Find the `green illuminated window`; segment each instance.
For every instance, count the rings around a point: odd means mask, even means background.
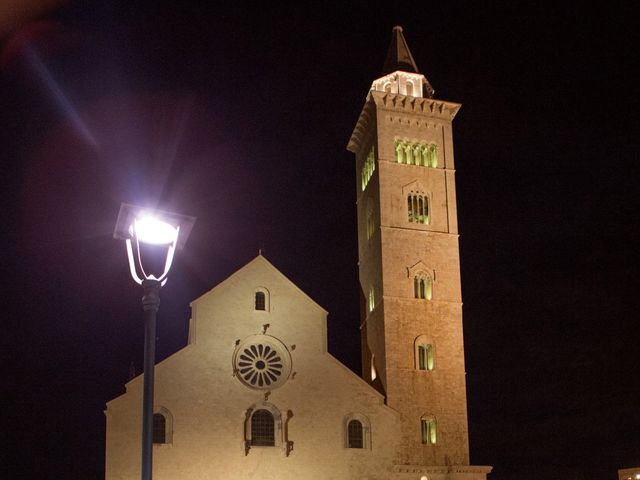
[[[430,224],[430,216],[429,199],[426,195],[410,193],[407,197],[408,221],[413,223]]]
[[[397,163],[404,163],[404,151],[403,142],[399,140],[395,140],[395,147],[396,159]]]
[[[407,141],[409,140],[396,139],[394,143],[396,162],[401,164],[414,165],[426,167],[437,168],[438,160],[437,146],[433,143],[418,142],[418,143]]]
[[[418,344],[418,370],[432,371],[434,369],[433,346],[430,344]]]
[[[423,416],[421,419],[421,433],[422,443],[428,445],[435,445],[437,442],[437,427],[435,418],[432,416]]]
[[[366,160],[365,161],[361,171],[361,189],[363,192],[371,179],[375,170],[375,153],[374,146],[372,146]]]

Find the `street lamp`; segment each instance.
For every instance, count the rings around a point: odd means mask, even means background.
[[[142,439],[142,457],[141,476],[142,480],[152,480],[152,472],[154,377],[156,325],[156,315],[160,304],[159,291],[166,282],[176,249],[183,248],[195,222],[195,217],[148,209],[127,204],[122,204],[118,216],[113,238],[125,240],[130,271],[135,282],[142,285],[144,293],[142,298],[145,326],[144,355],[144,367]],[[165,254],[163,271],[157,276],[144,264],[142,252],[146,246],[157,246]]]

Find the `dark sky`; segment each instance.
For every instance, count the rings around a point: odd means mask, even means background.
[[[264,1],[258,10],[243,2],[196,2],[52,1],[19,17],[16,29],[0,26],[0,129],[4,254],[2,258],[4,313],[2,410],[6,479],[103,479],[105,402],[122,393],[131,360],[141,369],[143,330],[139,289],[129,277],[123,245],[111,238],[120,202],[151,205],[196,216],[199,220],[160,297],[158,360],[185,346],[190,302],[252,259],[261,247],[270,261],[329,312],[329,351],[359,373],[358,302],[354,163],[345,148],[372,80],[379,76],[394,24],[401,24],[417,64],[436,90],[436,97],[464,104],[454,123],[462,271],[471,462],[495,466],[491,479],[616,478],[616,469],[640,465],[640,341],[637,249],[640,245],[637,76],[638,19],[632,1],[579,10],[575,2],[420,2],[285,4]],[[11,1],[0,15],[11,15]]]

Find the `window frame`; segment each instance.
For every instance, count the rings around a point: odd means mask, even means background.
[[[422,334],[417,337],[414,341],[414,366],[415,370],[426,372],[433,372],[436,368],[435,342],[426,335]],[[422,368],[423,364],[422,360],[424,357],[424,368]],[[425,354],[421,354],[423,350]]]
[[[270,310],[270,292],[266,287],[260,286],[254,288],[253,299],[253,303],[252,307],[253,311],[258,312],[268,313]],[[264,309],[257,309],[258,304],[257,300],[260,293],[264,296]]]
[[[433,446],[438,444],[438,434],[437,421],[435,416],[426,414],[421,416],[420,420],[420,424],[421,428],[420,432],[421,444],[426,445]]]
[[[165,445],[171,445],[173,442],[173,416],[170,411],[166,408],[162,406],[156,406],[154,409],[153,418],[153,422],[152,441],[153,445],[159,447]],[[164,419],[165,424],[164,429],[164,442],[160,443],[155,441],[156,437],[155,432],[155,423],[156,415],[161,415]]]
[[[282,416],[279,410],[274,405],[267,402],[254,405],[248,409],[245,415],[244,427],[245,447],[249,449],[254,448],[270,448],[282,446],[283,427],[282,422]],[[268,411],[271,415],[273,419],[274,445],[257,445],[253,444],[253,424],[252,420],[255,413],[262,410]]]
[[[344,417],[343,422],[343,426],[344,448],[353,451],[364,451],[371,450],[371,424],[368,417],[361,413],[355,412],[351,412]],[[349,424],[354,421],[359,422],[362,428],[362,447],[350,447],[349,428]]]

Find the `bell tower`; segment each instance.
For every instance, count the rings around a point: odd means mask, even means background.
[[[395,27],[381,77],[374,80],[348,146],[356,156],[359,263],[359,280],[366,301],[361,321],[363,377],[385,395],[387,404],[401,414],[401,437],[395,457],[395,465],[464,466],[469,464],[469,457],[460,275],[452,121],[459,109],[459,104],[433,99],[434,91],[427,79],[418,69],[405,40],[401,27]],[[472,478],[484,478],[486,472]]]

